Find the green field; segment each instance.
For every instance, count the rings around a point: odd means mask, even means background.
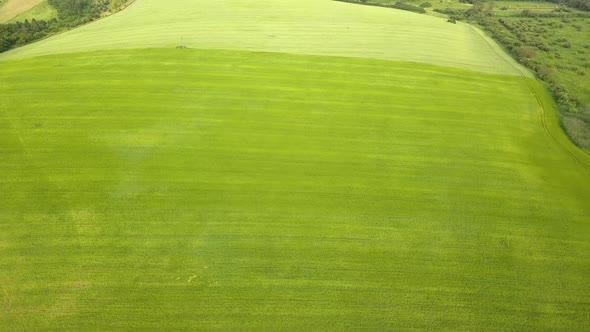
[[[246,1],[202,2],[141,0],[124,11],[73,31],[0,55],[0,307],[0,330],[406,330],[410,329],[575,331],[590,329],[590,203],[590,157],[573,146],[560,129],[552,102],[541,86],[468,25],[451,25],[440,19],[388,9],[322,1]],[[376,32],[363,40],[360,33],[346,33],[344,23]],[[411,37],[385,33],[407,23]],[[162,17],[176,17],[170,24],[158,23],[153,10],[162,9]],[[448,38],[441,41],[431,35],[439,22],[450,29],[435,32]],[[259,11],[260,19],[239,16],[249,10]],[[463,42],[461,51],[441,45]],[[468,50],[459,63],[447,57],[461,54]],[[168,40],[179,33],[184,40]],[[192,48],[177,49],[179,43]]]
[[[29,10],[20,14],[13,18],[10,22],[23,22],[27,20],[31,21],[32,19],[41,20],[49,20],[53,18],[57,17],[57,11],[53,7],[49,5],[47,1],[45,0]]]
[[[506,1],[482,2],[483,6],[474,6],[454,0],[427,2],[420,0],[407,0],[407,4],[428,8],[425,14],[446,18],[457,21],[463,20],[480,27],[516,59],[530,69],[543,81],[557,101],[561,119],[561,125],[571,140],[579,147],[590,153],[590,79],[585,79],[590,73],[590,62],[588,55],[590,48],[590,17],[588,12],[569,7],[562,2],[560,7],[555,3],[540,1]],[[339,0],[368,5],[392,7],[398,0]]]
[[[547,2],[543,1],[495,1],[494,4],[495,11],[495,15],[503,17],[508,16],[512,16],[521,14],[523,10],[527,10],[532,13],[550,13],[558,7],[556,3]]]
[[[47,39],[0,55],[0,60],[57,53],[145,47],[168,47],[185,46],[203,49],[230,49],[369,58],[431,63],[504,74],[521,74],[519,65],[495,44],[482,38],[472,26],[464,24],[451,25],[439,18],[404,12],[324,0],[280,1],[276,0],[258,1],[246,0],[208,1],[177,0],[173,2],[143,0],[133,4],[123,12],[63,34],[56,38]],[[420,26],[420,31],[415,30],[413,26]]]

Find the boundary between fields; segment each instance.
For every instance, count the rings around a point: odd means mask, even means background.
[[[483,37],[497,54],[512,65],[516,69],[535,98],[540,109],[540,114],[542,126],[547,135],[563,152],[571,157],[575,161],[588,170],[590,170],[590,164],[583,160],[570,150],[571,148],[560,142],[551,131],[547,123],[545,103],[535,88],[530,83],[529,78],[539,82],[531,71],[519,64],[516,60],[506,53],[502,47],[482,31],[471,24],[467,23],[475,31]],[[565,135],[575,149],[579,149],[578,147],[573,144],[567,135]],[[580,149],[580,153],[588,154],[586,152]]]

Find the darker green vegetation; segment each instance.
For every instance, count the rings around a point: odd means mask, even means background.
[[[29,22],[29,21],[6,24],[0,24],[0,53],[8,50],[12,48],[20,46],[42,38],[52,33],[60,30],[60,25],[57,19],[53,19],[49,21],[37,20],[34,19]]]
[[[590,0],[550,0],[558,5],[539,2],[539,6],[518,10],[510,9],[510,4],[522,3],[517,1],[502,4],[498,9],[493,1],[464,0],[468,5],[457,3],[434,3],[434,12],[446,14],[450,23],[463,20],[481,27],[521,63],[533,71],[539,79],[543,81],[552,93],[561,115],[561,125],[573,142],[585,150],[590,151],[590,37]],[[391,0],[369,0],[364,2],[351,0],[348,2],[355,2],[397,8],[391,5]],[[405,4],[409,6],[420,6],[421,0],[413,0]]]
[[[557,4],[561,6],[561,5],[565,5],[569,7],[577,9],[586,11],[590,11],[590,0],[549,0],[547,1],[555,3]]]
[[[123,0],[49,0],[48,3],[58,11],[58,19],[53,19],[48,21],[42,20],[35,20],[4,24],[0,24],[0,53],[29,43],[59,32],[90,22],[99,18],[106,12],[121,9],[130,1]]]
[[[394,3],[387,2],[387,3],[377,1],[361,0],[336,0],[336,1],[362,4],[366,5],[383,7],[392,8],[409,11],[419,13],[426,13],[425,7],[429,7],[431,3],[425,2],[421,3],[420,5],[416,5],[410,4],[404,1],[397,1]]]
[[[560,7],[565,6],[585,11],[590,11],[590,0],[545,0],[556,4]],[[473,4],[475,4],[482,1],[480,0],[461,0],[458,2]],[[567,8],[560,8],[566,10],[567,12]],[[514,1],[518,1],[520,0],[516,0]],[[523,0],[526,1],[528,0]]]

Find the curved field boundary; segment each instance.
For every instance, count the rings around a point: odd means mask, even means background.
[[[556,133],[552,133],[551,127],[559,127],[557,117],[555,117],[548,123],[547,116],[547,108],[551,108],[553,110],[552,114],[556,115],[556,112],[553,107],[547,105],[547,100],[544,101],[541,94],[538,90],[545,89],[535,80],[537,87],[533,86],[531,81],[527,80],[525,82],[530,90],[537,100],[539,107],[540,116],[543,128],[545,132],[551,139],[564,153],[568,155],[579,164],[588,170],[590,170],[590,156],[573,145],[569,139],[561,129]],[[546,94],[543,90],[542,94],[546,96]]]
[[[542,125],[545,132],[556,145],[565,153],[586,169],[590,170],[590,156],[576,147],[565,135],[561,129],[557,129],[559,134],[552,133],[546,117],[547,109],[548,108],[552,109],[554,114],[556,112],[553,106],[549,106],[546,101],[544,102],[541,94],[546,95],[544,89],[539,83],[531,72],[531,71],[519,64],[508,54],[503,50],[501,46],[479,29],[477,27],[470,25],[477,33],[481,35],[483,39],[487,41],[491,48],[508,63],[513,65],[516,70],[520,72],[521,76],[525,79],[525,83],[538,102],[540,115]],[[533,79],[537,83],[536,87],[532,85],[529,79]],[[558,123],[558,119],[553,120]],[[554,123],[551,127],[555,127]],[[538,93],[540,89],[542,92]],[[563,136],[559,138],[556,136]]]
[[[458,22],[459,24],[463,24],[467,25],[473,29],[477,34],[481,36],[483,40],[485,40],[490,47],[492,51],[496,54],[502,59],[509,65],[513,67],[521,76],[525,77],[534,78],[534,74],[529,70],[519,63],[513,58],[497,43],[490,37],[478,28],[470,24],[466,23]]]

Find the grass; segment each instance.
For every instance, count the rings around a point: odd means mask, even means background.
[[[559,130],[551,101],[535,80],[422,64],[366,59],[252,52],[173,49],[116,50],[3,61],[0,65],[0,207],[0,325],[4,330],[109,330],[113,329],[270,330],[395,330],[418,329],[455,330],[585,330],[589,329],[590,224],[590,181],[587,155],[569,156],[543,131],[539,102],[545,103],[546,125],[560,144],[573,148]]]
[[[191,0],[178,0],[172,5],[165,1],[143,0],[135,3],[122,12],[63,34],[0,55],[0,60],[67,52],[81,52],[108,49],[185,46],[208,49],[230,49],[369,58],[410,61],[471,69],[494,73],[520,75],[521,67],[503,52],[498,46],[483,39],[473,27],[464,24],[450,25],[443,19],[401,11],[329,1],[306,0],[298,1],[286,1],[272,0],[266,1],[234,0],[230,3],[218,1],[203,1],[196,4]],[[161,22],[167,22],[163,29]]]
[[[15,22],[23,22],[27,20],[31,21],[33,18],[37,20],[44,20],[48,21],[49,20],[57,17],[57,11],[53,7],[48,4],[47,0],[44,0],[34,7],[18,15],[10,21],[10,23]]]
[[[0,3],[0,23],[4,23],[10,21],[18,15],[29,10],[37,5],[44,0],[8,0],[3,3]]]
[[[555,94],[556,98],[561,100],[559,107],[562,114],[562,127],[576,145],[590,153],[590,80],[586,79],[590,74],[590,40],[587,35],[590,28],[590,20],[583,11],[569,8],[567,11],[555,12],[557,4],[540,1],[536,2],[524,1],[503,1],[485,4],[485,6],[493,5],[492,16],[471,17],[471,23],[478,25],[496,39],[521,62],[525,64],[550,86],[553,91],[564,90],[568,98]],[[428,14],[445,18],[449,15],[441,13],[444,11],[457,17],[471,6],[454,0],[430,2]],[[369,0],[364,4],[375,5],[392,5],[396,0]],[[520,47],[524,47],[533,56],[523,56]],[[412,0],[408,3],[418,6],[423,2],[419,0]],[[559,15],[562,17],[544,17],[540,15]],[[351,0],[360,4],[361,0]],[[523,14],[524,9],[529,13]],[[567,102],[573,98],[574,102]]]
[[[174,1],[141,0],[118,14],[0,56],[0,231],[0,329],[7,330],[408,330],[589,330],[590,223],[590,157],[573,146],[559,128],[558,115],[542,86],[471,26],[407,12],[326,1]]]
[[[539,14],[540,13],[550,13],[557,8],[557,4],[555,3],[540,1],[495,1],[494,4],[495,11],[495,15],[500,17],[513,16],[517,16],[521,14],[523,10],[527,10],[533,13]]]

